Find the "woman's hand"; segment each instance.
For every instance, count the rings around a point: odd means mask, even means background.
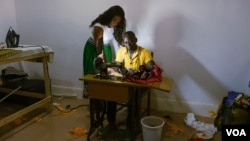
[[[98,57],[102,59],[104,62],[104,57],[103,52],[99,54]]]

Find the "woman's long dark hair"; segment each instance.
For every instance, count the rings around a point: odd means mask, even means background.
[[[123,39],[122,36],[126,29],[126,21],[125,14],[123,8],[117,5],[110,7],[109,9],[105,11],[101,14],[94,20],[91,22],[90,27],[93,27],[94,24],[99,23],[103,25],[108,25],[112,20],[114,16],[120,16],[121,18],[121,20],[119,24],[115,27],[114,28],[114,32],[113,34],[115,38],[118,42],[119,43],[121,43]]]

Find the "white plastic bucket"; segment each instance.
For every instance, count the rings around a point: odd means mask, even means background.
[[[141,119],[142,129],[143,137],[143,141],[159,141],[161,140],[162,132],[163,127],[165,122],[164,121],[162,118],[154,116],[146,116]]]

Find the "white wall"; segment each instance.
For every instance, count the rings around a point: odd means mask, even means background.
[[[16,27],[16,21],[15,4],[15,0],[1,0],[0,3],[0,20],[1,18],[0,25],[0,42],[5,42],[5,38],[8,30],[11,25],[15,30],[17,30]]]
[[[250,27],[250,17],[249,13],[250,1],[246,0],[173,0],[136,0],[131,1],[117,0],[109,0],[105,1],[95,0],[75,0],[71,1],[65,0],[42,0],[38,1],[28,0],[16,0],[17,29],[21,36],[20,42],[24,44],[37,44],[50,46],[55,52],[54,64],[50,64],[50,74],[54,90],[63,94],[75,95],[77,93],[81,93],[82,82],[77,79],[82,75],[82,58],[83,46],[90,34],[89,25],[92,20],[98,15],[112,5],[117,4],[121,5],[125,9],[128,25],[127,29],[135,31],[138,37],[139,44],[153,51],[155,60],[164,68],[164,75],[172,77],[175,82],[173,89],[170,93],[166,93],[159,91],[153,91],[153,108],[164,110],[169,110],[185,112],[189,111],[198,113],[202,115],[208,115],[208,110],[216,110],[222,99],[231,90],[244,92],[249,94],[248,83],[250,79]],[[36,69],[24,66],[33,72],[37,71]],[[0,31],[4,30],[0,27]]]
[[[5,42],[6,35],[10,26],[18,33],[17,27],[15,6],[15,0],[1,0],[0,3],[0,43],[3,42]],[[0,66],[0,72],[1,74],[1,70],[8,66],[18,67],[20,65],[17,63],[11,63],[13,64],[4,65]]]

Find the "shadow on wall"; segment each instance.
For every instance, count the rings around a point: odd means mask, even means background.
[[[163,75],[172,77],[174,80],[173,90],[168,94],[162,93],[153,96],[173,100],[178,103],[179,101],[179,108],[184,108],[183,101],[195,103],[198,105],[206,104],[210,106],[219,104],[224,96],[227,92],[227,88],[222,84],[205,68],[204,64],[201,64],[193,55],[188,52],[191,45],[195,40],[186,42],[182,40],[188,37],[193,38],[197,37],[197,34],[192,33],[192,29],[197,29],[196,24],[180,13],[178,13],[178,6],[176,6],[176,2],[171,2],[164,4],[161,2],[154,2],[146,1],[140,4],[140,8],[135,15],[133,9],[138,9],[138,6],[134,5],[129,5],[132,10],[126,10],[126,15],[131,19],[128,19],[128,29],[131,29],[135,31],[138,37],[138,43],[146,48],[154,52],[154,59],[164,70]],[[162,107],[169,106],[165,100],[162,100],[166,102],[151,101],[156,105],[151,105],[156,109],[161,109]],[[186,111],[191,111],[192,107],[185,106]],[[202,48],[203,47],[196,44],[196,47]],[[198,36],[199,39],[203,38]]]
[[[185,47],[178,46],[178,44],[182,38],[185,33],[183,28],[185,22],[190,22],[181,15],[180,14],[176,14],[166,17],[162,17],[162,21],[160,21],[156,27],[154,35],[154,48],[153,50],[156,62],[157,62],[162,66],[165,71],[165,75],[169,75],[174,79],[176,87],[173,87],[173,91],[169,95],[174,95],[174,99],[182,101],[196,102],[206,104],[212,104],[208,101],[212,101],[215,103],[220,103],[223,97],[227,92],[226,87],[217,80],[200,62],[184,49]]]

